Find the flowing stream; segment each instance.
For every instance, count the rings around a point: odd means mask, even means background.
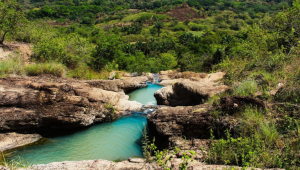
[[[9,151],[7,154],[9,160],[17,159],[21,158],[31,164],[45,164],[53,162],[87,160],[102,159],[114,161],[115,160],[122,160],[127,159],[130,157],[142,157],[141,144],[140,137],[141,139],[141,131],[143,128],[143,124],[146,123],[146,116],[138,112],[131,115],[122,117],[116,121],[94,125],[84,130],[72,134],[44,139],[40,141],[30,145]],[[148,87],[136,90],[128,94],[131,98],[128,100],[137,101],[146,105],[155,105],[156,101],[153,95],[155,91],[159,90],[162,86],[154,84],[148,84]]]

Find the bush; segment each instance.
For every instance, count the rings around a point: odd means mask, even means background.
[[[254,95],[254,93],[258,90],[258,86],[256,81],[254,80],[248,80],[244,81],[240,84],[235,87],[233,93],[235,95],[241,96],[245,96]]]
[[[24,68],[21,56],[14,56],[10,59],[6,60],[2,62],[0,62],[0,75],[3,76],[10,74],[20,75],[25,74]]]
[[[176,25],[173,29],[173,31],[185,31],[186,27],[187,26],[181,25]]]
[[[224,29],[228,28],[228,25],[223,21],[224,22],[220,22],[217,24],[218,28],[224,28]]]
[[[92,45],[86,40],[88,39],[83,38],[78,35],[72,35],[69,35],[61,37],[44,37],[39,43],[35,44],[34,49],[33,47],[34,54],[33,59],[40,62],[54,62],[61,63],[69,67],[70,68],[75,68],[80,63],[85,63],[89,61],[89,58],[91,54],[92,49]]]
[[[70,71],[69,71],[67,76],[70,77],[75,78],[88,80],[95,79],[108,79],[109,75],[109,72],[104,70],[102,70],[99,72],[94,71],[87,66],[86,65],[82,65],[78,67]]]
[[[59,63],[39,63],[35,64],[32,64],[25,66],[25,70],[28,76],[36,76],[44,74],[50,74],[54,75],[58,77],[63,77],[65,75],[66,71],[66,70],[65,66]]]
[[[200,31],[204,30],[204,26],[192,23],[190,23],[189,26],[190,30],[195,31]]]

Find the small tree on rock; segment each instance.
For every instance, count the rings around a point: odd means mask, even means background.
[[[19,4],[17,4],[16,0],[0,0],[0,44],[3,44],[4,41],[6,36],[8,33],[13,34],[17,31],[23,27],[27,24],[27,20],[25,17],[25,15],[21,8]]]

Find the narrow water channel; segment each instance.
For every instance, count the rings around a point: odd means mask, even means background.
[[[110,161],[117,160],[127,159],[130,157],[142,157],[141,144],[140,137],[141,139],[141,130],[143,127],[143,123],[146,123],[146,116],[139,113],[135,113],[131,115],[122,117],[116,121],[94,125],[85,130],[68,135],[56,137],[48,138],[34,144],[24,147],[12,150],[7,153],[8,160],[11,160],[20,158],[32,164],[45,164],[53,162],[69,161],[90,160],[99,159],[112,160]],[[139,103],[150,105],[150,104],[155,105],[156,101],[153,95],[155,91],[159,90],[161,86],[154,84],[149,84],[147,88],[138,89],[129,94],[131,100],[141,102]]]

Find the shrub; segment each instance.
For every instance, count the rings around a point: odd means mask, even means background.
[[[89,80],[94,79],[108,79],[109,76],[109,72],[104,70],[102,70],[99,72],[97,72],[91,69],[87,66],[86,65],[82,65],[78,67],[70,71],[69,71],[67,76],[69,77],[83,79]]]
[[[36,64],[32,64],[25,66],[25,70],[27,74],[27,75],[32,76],[36,76],[44,74],[50,74],[54,75],[58,77],[63,77],[65,74],[66,70],[65,66],[59,63],[38,63]]]
[[[254,80],[248,80],[244,81],[240,84],[235,87],[233,93],[235,95],[241,96],[245,96],[254,95],[254,93],[258,90],[258,86],[256,81]]]
[[[185,31],[186,27],[187,26],[181,25],[176,25],[173,29],[173,31]]]
[[[196,24],[192,23],[190,23],[189,26],[190,30],[195,31],[200,31],[204,30],[204,27],[201,25]]]
[[[228,25],[223,21],[221,22],[220,22],[217,24],[218,28],[224,28],[224,29],[228,28]]]
[[[0,62],[0,75],[3,76],[10,74],[21,75],[25,73],[23,64],[22,59],[22,57],[20,56],[12,56],[11,59],[6,60],[2,62]]]

